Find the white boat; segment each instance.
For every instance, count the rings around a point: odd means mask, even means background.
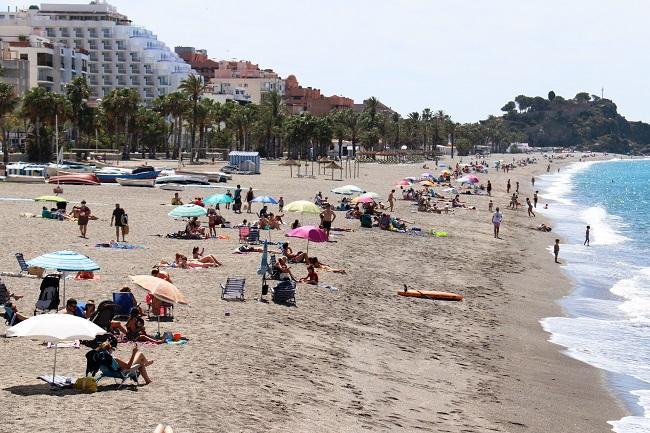
[[[16,163],[8,164],[6,168],[6,181],[10,182],[33,183],[44,183],[47,175],[47,165],[43,164],[31,164],[20,162]]]
[[[217,171],[218,172],[206,172],[196,171],[180,170],[176,170],[175,173],[177,175],[203,176],[207,177],[209,182],[225,182],[228,180],[232,179],[232,175]]]
[[[138,179],[122,178],[118,177],[114,180],[119,184],[123,186],[149,187],[154,187],[155,179]]]
[[[96,170],[96,166],[84,164],[68,162],[65,161],[60,164],[50,163],[47,168],[47,172],[48,176],[53,176],[73,174],[86,173],[92,173]]]
[[[184,186],[180,184],[170,183],[165,183],[167,184],[162,184],[160,185],[160,189],[171,191],[184,191],[185,187]]]
[[[172,183],[176,184],[189,185],[193,184],[204,185],[210,185],[207,176],[197,175],[170,175],[168,176],[158,177],[155,182],[158,185]]]

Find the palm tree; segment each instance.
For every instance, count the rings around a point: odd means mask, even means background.
[[[267,156],[273,155],[274,159],[277,155],[277,141],[286,109],[286,107],[282,99],[282,95],[274,91],[263,94],[261,104],[261,120],[264,130],[266,142],[266,150]]]
[[[169,112],[173,118],[176,124],[175,128],[176,134],[174,141],[174,146],[172,158],[178,158],[180,153],[182,152],[181,139],[182,135],[183,119],[189,110],[189,103],[185,95],[181,92],[171,92],[167,97],[167,103],[169,107]]]
[[[377,126],[377,117],[379,105],[379,100],[374,96],[364,101],[364,112],[368,114],[369,123],[368,127],[373,128]]]
[[[0,137],[2,141],[3,149],[3,160],[5,165],[8,164],[9,145],[8,138],[5,128],[6,117],[15,110],[19,102],[19,99],[16,95],[12,86],[4,82],[0,82]]]
[[[190,157],[190,162],[194,162],[195,133],[198,113],[197,112],[198,103],[201,96],[206,91],[206,85],[201,76],[192,74],[190,75],[181,82],[179,89],[187,94],[192,104],[192,119],[190,124],[191,130]]]
[[[394,112],[391,117],[391,121],[394,132],[394,143],[397,149],[401,148],[400,147],[400,138],[401,134],[400,127],[400,115],[396,112]]]
[[[108,119],[113,121],[115,130],[115,145],[119,148],[118,134],[120,121],[123,120],[124,128],[124,134],[125,138],[122,153],[122,158],[126,160],[129,159],[130,149],[130,143],[129,126],[134,116],[138,109],[140,102],[140,98],[139,94],[135,89],[125,88],[113,89],[102,101],[102,109],[108,114]]]
[[[423,150],[426,152],[428,144],[430,124],[433,118],[433,114],[430,108],[426,108],[422,110],[421,119],[421,123],[422,127],[421,127],[423,139]]]
[[[342,158],[343,141],[347,136],[347,128],[345,120],[346,112],[341,110],[337,110],[330,113],[329,116],[332,119],[333,135],[338,141],[338,155],[340,161]]]
[[[21,108],[21,115],[30,122],[33,133],[28,136],[30,142],[28,149],[29,159],[33,161],[44,161],[49,160],[52,150],[50,144],[51,133],[57,116],[61,124],[65,122],[72,110],[69,101],[63,96],[50,92],[43,88],[35,87],[30,90],[25,94]]]
[[[343,115],[343,121],[349,132],[350,139],[352,144],[352,156],[355,157],[356,155],[356,144],[358,143],[361,130],[362,130],[362,121],[361,114],[348,109],[342,111]]]
[[[79,139],[79,132],[82,114],[87,108],[86,102],[90,95],[90,90],[87,84],[86,78],[83,76],[77,76],[65,86],[66,96],[70,103],[72,108],[71,119],[73,126],[73,131],[72,138],[76,144]]]

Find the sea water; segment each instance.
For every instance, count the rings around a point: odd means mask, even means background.
[[[565,347],[567,354],[606,371],[610,384],[627,405],[632,415],[619,420],[610,421],[613,431],[620,433],[650,432],[650,160],[628,160],[600,162],[578,162],[557,172],[553,171],[541,177],[536,185],[540,192],[538,211],[551,218],[553,231],[562,240],[559,258],[563,269],[575,284],[575,291],[560,301],[567,316],[547,318],[542,321],[543,328],[551,333],[550,341]],[[586,225],[591,227],[589,248],[584,245]],[[549,209],[539,209],[547,204]]]

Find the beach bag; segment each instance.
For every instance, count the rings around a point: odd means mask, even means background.
[[[126,213],[122,215],[121,220],[122,225],[127,226],[128,224],[128,216]]]
[[[129,227],[128,225],[124,225],[123,228],[123,235],[125,235],[129,234]]]
[[[77,379],[73,387],[75,389],[87,393],[93,393],[97,391],[97,385],[95,377],[83,377]]]

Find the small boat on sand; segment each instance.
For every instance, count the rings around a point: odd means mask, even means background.
[[[180,184],[170,183],[160,184],[160,189],[171,191],[184,191],[185,187],[184,186]]]
[[[198,175],[170,175],[168,176],[162,176],[157,178],[155,182],[157,185],[170,183],[186,185],[209,185],[209,181],[206,176]]]
[[[144,179],[124,178],[119,177],[114,180],[118,183],[123,186],[148,187],[154,187],[155,179]]]
[[[52,176],[48,179],[48,183],[53,184],[81,185],[100,185],[99,179],[95,175],[91,173],[81,173],[77,174],[70,174],[66,175]]]

